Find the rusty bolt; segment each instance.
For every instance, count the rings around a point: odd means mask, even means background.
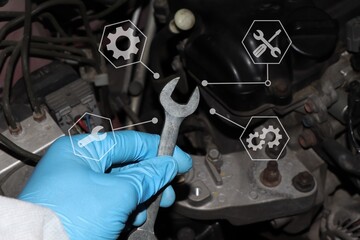
[[[12,128],[10,125],[9,128],[8,128],[11,135],[16,136],[20,135],[22,131],[22,127],[21,127],[20,123],[17,122],[16,124],[16,128]]]
[[[40,113],[33,112],[33,119],[38,122],[41,122],[46,119],[46,112],[42,109],[41,108]]]
[[[267,164],[267,166],[262,172],[260,176],[261,183],[268,187],[274,187],[279,185],[281,181],[281,175],[278,168],[278,164],[277,161],[269,161]]]
[[[298,191],[303,192],[309,192],[314,189],[315,185],[315,181],[313,176],[308,172],[307,171],[303,171],[298,174],[292,179],[292,183],[293,185]]]
[[[298,139],[299,143],[302,147],[306,149],[315,146],[317,143],[317,138],[312,130],[308,129],[305,129],[300,135]]]

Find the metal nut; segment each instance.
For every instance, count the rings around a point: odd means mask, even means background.
[[[292,179],[292,183],[293,185],[298,191],[303,192],[309,192],[314,189],[315,185],[315,181],[313,176],[308,172],[307,171],[303,171],[298,174]]]

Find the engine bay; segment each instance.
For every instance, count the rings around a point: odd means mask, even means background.
[[[194,166],[189,172],[176,178],[172,184],[177,195],[174,206],[159,211],[155,226],[157,239],[176,240],[269,239],[352,240],[360,238],[360,2],[353,0],[262,0],[248,1],[154,0],[148,1],[126,0],[47,0],[32,0],[32,9],[26,9],[24,0],[1,1],[0,54],[1,115],[0,120],[0,192],[2,196],[17,197],[44,152],[59,136],[103,132],[103,138],[113,132],[127,129],[160,134],[165,118],[159,98],[162,90],[172,79],[179,79],[171,98],[185,105],[196,87],[200,91],[200,102],[196,111],[184,120],[179,130],[177,145],[192,156]],[[85,139],[77,143],[80,148],[92,141],[101,141],[101,133],[98,139]],[[118,239],[126,239],[133,226],[129,225]],[[104,149],[104,156],[110,150]]]

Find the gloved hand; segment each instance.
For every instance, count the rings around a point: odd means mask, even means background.
[[[70,238],[78,240],[87,239],[116,239],[123,228],[129,216],[139,204],[147,200],[172,180],[177,174],[186,172],[191,168],[192,162],[190,157],[176,146],[173,157],[167,156],[156,157],[160,136],[132,131],[120,131],[115,133],[117,144],[101,161],[97,161],[74,155],[69,137],[63,137],[59,139],[52,145],[36,167],[33,174],[18,199],[41,205],[52,209],[60,218]],[[114,142],[108,137],[102,141],[94,142],[82,148],[75,146],[76,150],[85,151],[87,155],[97,157],[103,148],[109,147]],[[172,187],[168,187],[164,190],[160,206],[169,206],[174,202],[175,196]],[[143,212],[134,220],[138,224],[144,223],[146,216]],[[72,137],[73,141],[77,141],[86,135],[76,135]]]

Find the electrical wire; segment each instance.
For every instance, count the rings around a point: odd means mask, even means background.
[[[88,65],[94,67],[94,68],[97,66],[97,62],[94,60],[87,58],[77,56],[59,52],[43,50],[39,49],[31,49],[30,52],[32,56],[37,57],[45,58],[50,59],[65,59],[72,60],[84,65]]]
[[[31,50],[30,48],[30,53],[32,56],[37,57],[49,59],[60,59],[71,60],[79,63],[79,64],[92,66],[92,67],[96,66],[97,63],[93,60],[88,58],[76,56],[75,55],[67,54],[63,52],[50,51],[46,50],[32,48]],[[7,54],[15,49],[15,47],[14,46],[10,46],[1,51],[0,56],[0,70],[5,60]]]
[[[122,99],[118,96],[115,99],[117,103],[121,106],[132,122],[135,123],[140,122],[140,120],[138,116],[136,114],[129,106],[124,103]],[[146,132],[146,130],[144,126],[142,125],[137,125],[136,127],[139,131]]]
[[[18,125],[12,112],[10,105],[10,90],[15,66],[19,57],[20,52],[21,48],[22,42],[19,42],[14,48],[9,61],[6,74],[5,77],[3,91],[3,108],[4,114],[10,128],[13,129],[17,129]]]
[[[17,154],[21,157],[25,159],[26,160],[24,160],[18,159],[27,164],[29,164],[29,163],[26,159],[30,160],[32,164],[36,165],[36,164],[40,159],[42,157],[38,156],[40,155],[34,154],[22,148],[7,138],[7,137],[0,133],[0,141],[10,150]]]
[[[60,36],[65,37],[69,37],[69,36],[60,25],[54,16],[48,12],[46,12],[42,14],[38,17],[41,18],[46,18],[51,24],[54,28],[60,35]]]
[[[21,49],[21,58],[23,74],[25,84],[30,103],[31,106],[35,115],[39,115],[40,116],[44,114],[42,110],[41,111],[41,107],[36,98],[31,81],[30,70],[30,59],[29,52],[32,30],[31,11],[32,1],[30,0],[25,0],[25,11],[24,30],[23,39]]]
[[[102,18],[107,15],[113,12],[125,3],[128,1],[126,0],[116,0],[114,4],[108,7],[104,10],[100,12],[89,16],[89,20],[93,20]]]
[[[80,42],[90,43],[91,41],[89,38],[85,37],[71,37],[61,38],[45,37],[33,36],[32,39],[32,41],[41,42],[59,43],[63,44],[67,44],[71,43]]]
[[[82,50],[74,47],[67,46],[57,45],[46,43],[37,43],[31,42],[30,45],[30,49],[39,49],[53,51],[51,50],[56,50],[64,52],[69,52],[69,53],[78,55],[82,57],[87,57],[86,53]],[[15,41],[14,41],[5,40],[0,43],[0,50],[2,47],[15,46],[16,46],[17,42]]]
[[[96,39],[91,30],[89,23],[88,15],[86,13],[86,8],[83,2],[78,0],[55,0],[49,1],[43,3],[39,5],[31,12],[31,16],[34,17],[38,15],[46,9],[52,7],[59,5],[77,5],[83,20],[85,31],[90,40],[89,44],[90,44],[93,56],[97,64],[94,68],[95,68],[97,72],[101,72],[100,66],[101,62],[101,58],[100,54],[97,50]],[[9,31],[15,28],[25,20],[25,16],[21,15],[6,24],[5,26],[0,29],[0,41],[4,40],[4,39]]]
[[[0,21],[8,21],[20,16],[24,14],[23,12],[13,11],[1,11],[0,14]]]

